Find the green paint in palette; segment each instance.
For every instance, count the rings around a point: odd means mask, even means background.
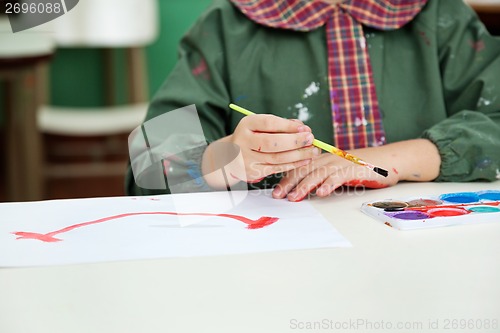
[[[477,213],[496,213],[500,212],[500,208],[496,207],[488,206],[474,206],[476,207],[472,207],[466,208],[470,211]]]

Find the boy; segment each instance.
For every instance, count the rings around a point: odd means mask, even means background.
[[[216,0],[181,41],[179,62],[152,102],[147,119],[190,104],[196,104],[209,146],[206,150],[183,158],[196,166],[205,181],[199,188],[221,189],[227,187],[227,180],[213,172],[218,158],[216,146],[223,143],[238,145],[244,164],[244,177],[229,177],[229,183],[244,181],[258,188],[276,184],[272,196],[297,201],[314,191],[319,196],[327,196],[339,186],[363,184],[370,187],[386,187],[401,181],[457,181],[494,180],[500,175],[500,40],[489,35],[472,10],[460,0],[353,0],[347,1],[325,0]],[[314,137],[330,143],[390,172],[386,178],[331,154],[322,154],[311,145]],[[260,114],[243,118],[226,106],[232,101]],[[129,194],[155,193],[137,187],[129,171],[127,186]],[[227,170],[230,175],[242,175],[241,170]]]

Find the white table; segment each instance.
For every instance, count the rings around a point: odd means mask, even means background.
[[[459,184],[417,183],[400,184],[392,188],[368,191],[361,195],[352,192],[326,199],[314,199],[313,203],[352,244],[352,248],[182,259],[172,259],[20,269],[0,269],[0,333],[91,333],[244,332],[381,332],[391,324],[394,332],[500,332],[500,223],[483,224],[405,232],[392,229],[360,212],[361,202],[387,198],[404,198],[409,196],[489,189],[500,189],[500,182]],[[475,329],[461,330],[453,329],[454,320],[468,319]],[[323,329],[309,330],[299,328],[314,322],[324,323]],[[484,326],[496,319],[496,329],[477,329],[478,325]],[[396,329],[398,324],[410,325],[410,329]],[[337,324],[346,329],[334,329]]]

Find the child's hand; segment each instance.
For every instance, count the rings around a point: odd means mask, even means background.
[[[239,147],[243,158],[246,175],[246,179],[239,179],[248,182],[256,182],[269,175],[277,173],[284,172],[309,164],[313,157],[320,155],[320,149],[312,146],[314,138],[310,128],[299,121],[295,120],[289,120],[272,115],[262,114],[244,117],[240,122],[233,133],[229,138],[231,142]]]
[[[291,171],[283,178],[273,191],[273,198],[287,198],[291,201],[299,201],[303,199],[309,194],[315,191],[316,195],[322,197],[328,196],[337,188],[343,185],[354,186],[364,186],[368,188],[381,188],[394,185],[402,180],[415,181],[429,181],[438,177],[441,159],[436,147],[430,141],[422,139],[415,139],[378,147],[352,150],[352,154],[366,161],[389,171],[388,177],[384,177],[363,166],[358,165],[332,154],[325,153],[314,159],[310,164]]]
[[[257,182],[269,175],[284,172],[309,164],[313,158],[321,154],[320,149],[312,146],[314,138],[309,127],[297,120],[288,120],[273,115],[257,114],[244,117],[237,126],[233,134],[212,143],[207,147],[202,160],[202,170],[206,183],[214,189],[223,189],[240,181],[251,183]],[[235,163],[229,163],[233,156],[226,153],[227,144],[238,149],[242,158]],[[226,176],[214,171],[221,167],[221,162],[224,167]],[[223,158],[230,155],[230,158]]]
[[[273,197],[278,198],[283,198],[287,197],[289,201],[301,201],[308,195],[315,192],[317,196],[322,197],[328,196],[339,187],[343,185],[360,186],[365,186],[371,188],[381,188],[390,186],[395,184],[399,181],[398,174],[391,170],[388,177],[384,177],[365,167],[354,164],[339,157],[328,153],[325,153],[314,159],[310,165],[298,168],[287,173],[273,191]],[[352,150],[352,154],[359,156],[359,154]]]

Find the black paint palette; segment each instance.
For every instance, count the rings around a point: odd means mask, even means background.
[[[391,227],[401,230],[406,230],[449,226],[456,225],[485,223],[486,222],[500,222],[500,191],[494,190],[486,191],[448,193],[437,196],[415,197],[403,199],[387,199],[364,203],[361,208],[364,213],[378,220]]]

